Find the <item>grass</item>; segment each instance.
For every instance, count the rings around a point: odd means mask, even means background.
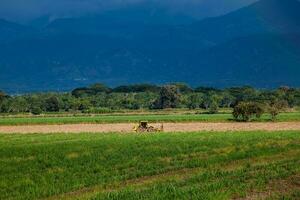
[[[233,120],[232,115],[227,113],[225,114],[167,114],[161,115],[163,114],[129,115],[106,115],[84,116],[67,116],[61,117],[57,116],[53,117],[48,116],[34,117],[0,117],[0,125],[18,125],[41,124],[67,124],[90,123],[134,123],[145,120],[151,122],[229,122]],[[277,121],[283,122],[290,121],[300,121],[300,112],[293,112],[289,113],[283,113],[279,115]],[[264,115],[259,121],[263,122],[270,121],[270,116]]]
[[[235,199],[249,197],[260,197],[274,199],[300,199],[299,187],[300,177],[300,132],[288,132],[238,132],[216,133],[211,132],[195,133],[166,133],[150,135],[122,134],[32,134],[28,135],[14,134],[10,135],[0,134],[0,199],[123,199]]]
[[[66,124],[87,123],[121,123],[138,122],[142,120],[146,120],[150,122],[170,122],[205,121],[225,121],[232,116],[229,114],[223,114],[213,115],[203,114],[199,115],[191,114],[175,114],[171,115],[106,115],[102,116],[100,115],[96,116],[64,117],[30,117],[20,118],[10,117],[0,118],[0,125],[7,125],[42,124]]]

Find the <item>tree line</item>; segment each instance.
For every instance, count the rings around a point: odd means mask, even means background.
[[[259,117],[263,112],[267,112],[275,116],[284,109],[300,106],[300,89],[296,88],[282,87],[273,90],[267,89],[257,89],[248,86],[242,87],[234,87],[223,89],[204,87],[193,88],[183,83],[175,83],[161,86],[157,85],[146,84],[126,85],[113,88],[108,87],[102,84],[95,84],[88,87],[77,88],[70,92],[60,93],[38,93],[18,95],[8,95],[0,91],[0,113],[27,113],[38,114],[52,112],[72,112],[95,113],[107,113],[120,110],[157,109],[176,108],[199,109],[204,109],[209,113],[218,113],[219,109],[224,108],[230,108],[234,109],[233,115],[238,119],[248,121],[252,116]]]

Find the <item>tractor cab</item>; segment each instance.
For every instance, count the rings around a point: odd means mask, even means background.
[[[139,133],[148,132],[159,132],[163,131],[163,126],[162,124],[160,128],[156,128],[152,126],[149,126],[148,121],[140,121],[138,126],[135,126],[133,129],[134,131]]]
[[[148,127],[148,122],[146,121],[142,121],[139,123],[139,127],[147,129]]]

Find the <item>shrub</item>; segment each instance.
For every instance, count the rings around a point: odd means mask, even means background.
[[[42,113],[42,109],[39,107],[36,106],[31,109],[31,113],[34,115],[40,115]]]
[[[254,117],[259,118],[261,117],[264,112],[264,107],[260,104],[253,102],[240,102],[239,104],[234,107],[233,116],[236,120],[249,121],[250,121],[250,119]]]
[[[214,101],[210,104],[209,109],[209,114],[217,114],[219,110],[219,107],[218,102]]]
[[[276,100],[277,101],[271,102],[268,106],[267,112],[268,110],[268,112],[271,116],[272,121],[275,121],[277,116],[287,108],[288,108],[288,102],[283,100],[282,101]]]

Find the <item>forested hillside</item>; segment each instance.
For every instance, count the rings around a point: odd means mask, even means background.
[[[98,82],[102,82],[111,86],[144,82],[162,84],[170,82],[186,82],[193,86],[200,85],[220,87],[247,85],[263,88],[274,88],[282,85],[299,86],[300,67],[300,3],[296,0],[261,0],[251,5],[222,16],[205,19],[200,21],[184,15],[172,15],[164,10],[151,5],[138,6],[74,18],[64,18],[51,21],[43,20],[37,21],[30,27],[0,20],[0,88],[10,93],[19,93],[35,91],[65,91],[73,88]]]

